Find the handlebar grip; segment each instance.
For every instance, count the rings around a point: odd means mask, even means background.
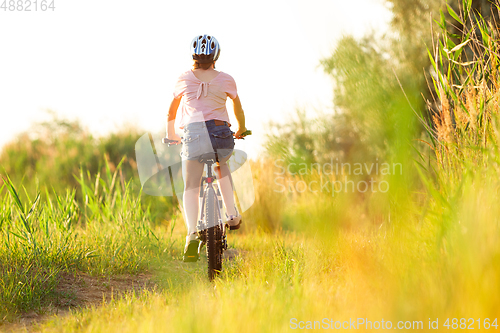
[[[174,140],[170,140],[167,138],[162,138],[162,143],[167,144],[175,143],[179,141]]]
[[[243,137],[250,135],[252,135],[252,131],[250,130],[248,130],[244,132],[240,135]]]
[[[239,138],[236,139],[240,139],[244,140],[246,136],[251,135],[252,133],[252,131],[250,130],[246,130],[248,131],[243,132]]]

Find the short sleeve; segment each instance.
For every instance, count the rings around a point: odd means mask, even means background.
[[[226,82],[226,94],[232,99],[236,98],[237,96],[237,88],[235,80],[229,75],[227,75]]]
[[[185,78],[185,74],[182,74],[178,79],[176,85],[175,85],[173,94],[175,99],[182,97],[186,91],[187,85]]]

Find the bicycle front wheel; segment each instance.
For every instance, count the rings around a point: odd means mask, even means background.
[[[214,279],[219,274],[222,269],[222,231],[221,226],[218,222],[219,217],[218,214],[218,201],[214,189],[209,187],[206,193],[206,200],[205,215],[208,228],[206,232],[207,236],[207,246],[208,272],[208,276],[210,280]]]

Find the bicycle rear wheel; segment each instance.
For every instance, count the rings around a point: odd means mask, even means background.
[[[218,214],[218,203],[214,188],[208,187],[206,194],[206,207],[205,214],[208,229],[206,230],[207,238],[207,248],[208,270],[208,278],[211,280],[217,276],[222,269],[222,231],[221,226],[218,222],[219,217]]]

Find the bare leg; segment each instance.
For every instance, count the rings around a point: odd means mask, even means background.
[[[196,160],[186,160],[182,162],[183,168],[184,185],[183,202],[186,224],[189,234],[195,233],[197,231],[196,227],[197,223],[199,206],[199,200],[198,202],[200,188],[204,165]]]
[[[215,168],[216,173],[217,171],[218,176],[218,180],[223,200],[228,215],[236,215],[234,195],[233,192],[233,185],[232,180],[231,173],[228,166],[226,162],[232,156],[230,155],[223,159],[219,159],[219,164]]]

